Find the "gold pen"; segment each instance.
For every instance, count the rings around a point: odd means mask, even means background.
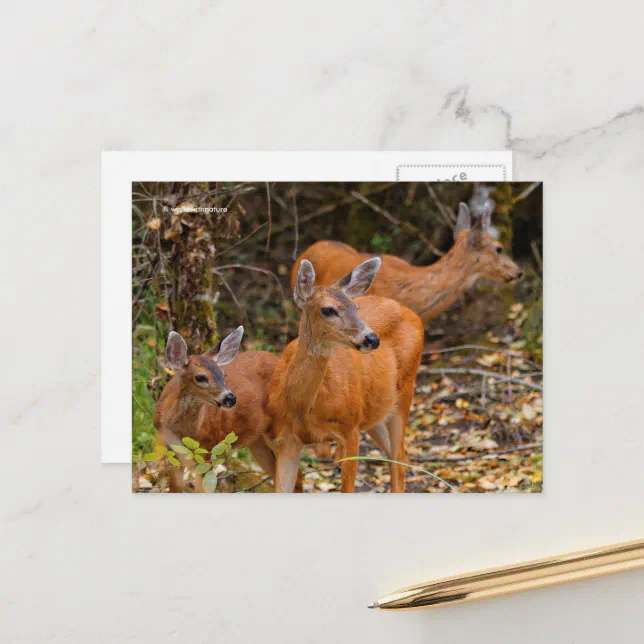
[[[387,595],[367,607],[372,608],[404,610],[467,602],[600,576],[644,567],[644,539],[624,543],[600,547],[568,554],[549,557],[532,561],[445,578],[409,587]]]

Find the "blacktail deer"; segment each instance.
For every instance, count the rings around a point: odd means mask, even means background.
[[[175,374],[164,388],[157,405],[154,423],[160,438],[166,444],[188,436],[198,441],[202,447],[209,450],[233,430],[238,437],[235,447],[247,447],[256,461],[266,473],[273,478],[275,474],[275,457],[268,444],[271,421],[267,406],[269,385],[278,357],[266,351],[249,351],[236,356],[243,334],[241,325],[223,340],[219,351],[214,347],[200,355],[189,355],[185,341],[178,333],[170,332],[166,348],[166,357]],[[183,491],[182,478],[179,472],[171,468],[170,490],[174,492]]]
[[[512,282],[521,278],[523,271],[504,253],[502,245],[488,233],[492,209],[487,205],[481,217],[475,217],[473,222],[467,205],[461,202],[454,234],[455,243],[448,253],[434,264],[424,267],[416,267],[397,257],[389,255],[382,256],[382,265],[369,294],[390,298],[414,311],[425,324],[431,320],[457,300],[482,277],[497,281]],[[294,288],[297,277],[297,267],[304,258],[315,264],[318,283],[327,286],[332,284],[358,262],[367,259],[371,255],[358,252],[347,244],[333,241],[319,241],[308,248],[299,258],[291,273],[291,283]]]
[[[289,344],[274,371],[269,397],[269,408],[274,420],[277,462],[275,488],[277,492],[292,492],[295,484],[303,444],[337,440],[337,458],[358,456],[361,431],[368,431],[378,446],[392,459],[407,462],[404,433],[423,347],[423,325],[416,314],[390,299],[369,296],[360,297],[371,285],[381,263],[378,257],[361,263],[331,287],[314,286],[316,279],[313,265],[306,259],[301,262],[294,290],[295,303],[302,309],[298,338]],[[341,463],[342,492],[354,492],[358,464],[355,460]],[[403,466],[391,464],[391,492],[403,492],[405,488],[405,472]]]

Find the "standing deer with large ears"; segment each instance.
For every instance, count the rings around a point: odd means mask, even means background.
[[[187,436],[199,441],[202,447],[209,450],[233,430],[238,437],[235,447],[247,447],[257,462],[267,474],[275,478],[275,457],[269,446],[271,420],[267,407],[268,391],[273,371],[278,361],[277,355],[262,351],[248,351],[236,357],[243,335],[243,327],[240,326],[222,341],[219,351],[216,346],[199,355],[188,355],[188,349],[182,337],[173,331],[169,335],[166,350],[166,357],[175,374],[165,387],[158,402],[154,422],[162,441],[168,443]],[[183,482],[174,467],[170,483],[170,491],[183,491]]]
[[[406,461],[405,430],[423,345],[423,326],[417,315],[392,300],[376,297],[359,297],[369,289],[380,266],[380,258],[372,258],[362,263],[329,287],[315,286],[316,274],[312,264],[306,260],[301,261],[294,290],[295,303],[302,309],[298,338],[288,345],[274,372],[269,398],[269,408],[273,416],[276,441],[277,467],[275,483],[277,492],[292,492],[298,471],[301,449],[304,444],[337,440],[337,458],[358,456],[360,432],[367,431],[392,460]],[[342,492],[353,492],[358,465],[356,461],[342,461]],[[405,471],[399,464],[391,464],[391,492],[403,492],[405,488]]]
[[[447,254],[434,264],[424,267],[415,267],[400,258],[389,255],[382,256],[382,266],[369,294],[393,299],[417,313],[425,325],[457,300],[481,277],[496,281],[511,282],[521,279],[522,271],[504,252],[502,245],[488,233],[493,207],[488,203],[481,217],[472,217],[466,204],[460,202],[454,236],[455,244]],[[292,286],[296,284],[297,268],[301,260],[306,259],[314,263],[316,267],[318,284],[331,285],[358,261],[366,259],[371,255],[358,252],[350,246],[336,241],[319,241],[302,253],[291,273]]]

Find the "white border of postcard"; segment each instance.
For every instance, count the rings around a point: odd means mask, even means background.
[[[131,463],[131,186],[133,181],[386,181],[394,180],[417,181],[486,181],[512,180],[512,153],[505,151],[471,152],[372,151],[368,152],[102,152],[102,417],[102,463]]]

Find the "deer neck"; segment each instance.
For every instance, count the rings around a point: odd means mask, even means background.
[[[179,381],[173,380],[166,387],[159,402],[161,426],[164,431],[180,437],[195,437],[205,415],[206,405],[193,395],[182,392]]]
[[[400,292],[399,301],[415,311],[424,323],[434,318],[460,298],[471,288],[478,278],[478,274],[476,270],[476,258],[468,251],[466,243],[456,243],[449,252],[437,262],[428,267],[416,268],[405,282],[398,285]]]
[[[300,324],[300,332],[297,349],[289,369],[286,380],[287,404],[294,415],[295,422],[307,423],[318,396],[331,355],[334,349],[315,339],[306,313],[304,313]]]

